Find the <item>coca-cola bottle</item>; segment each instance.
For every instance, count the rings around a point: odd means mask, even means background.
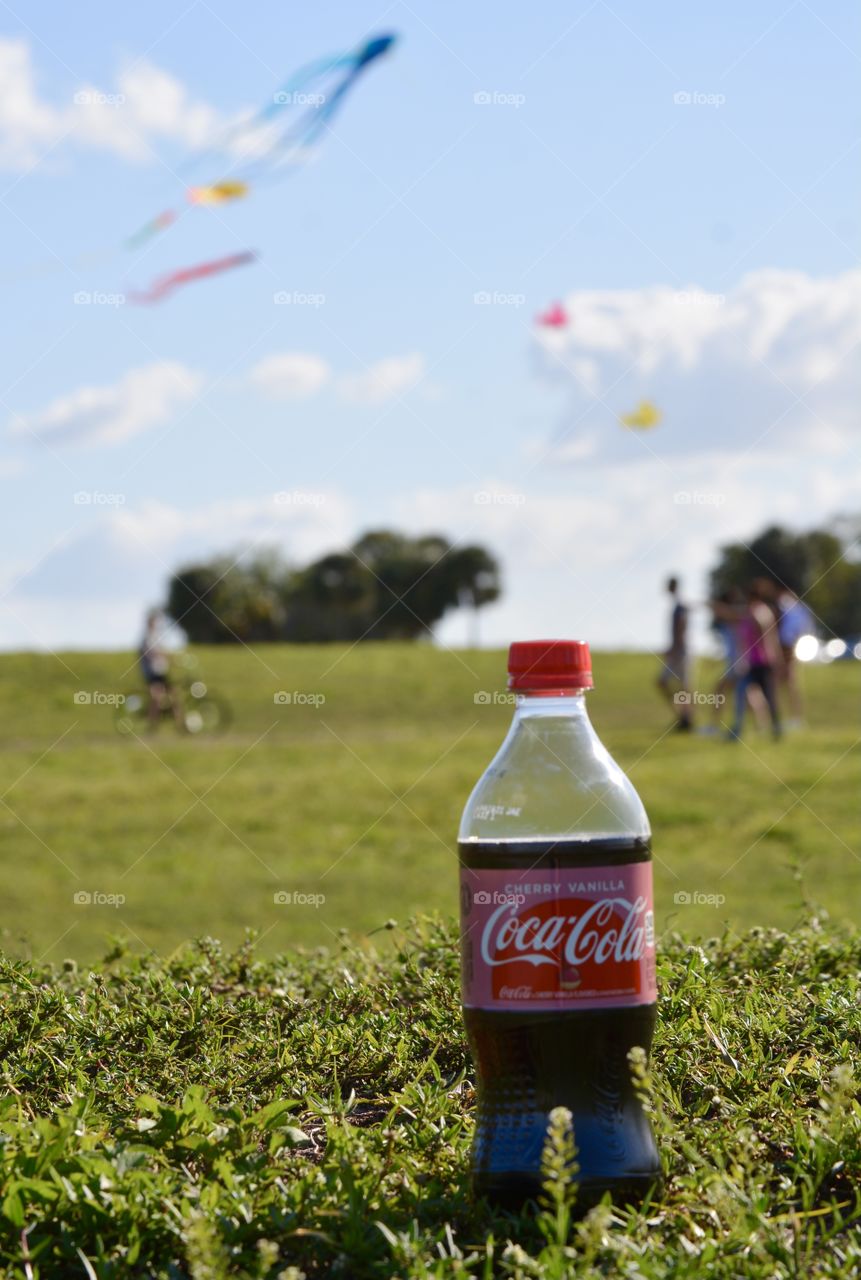
[[[516,708],[509,734],[468,800],[460,826],[462,982],[464,1016],[477,1075],[477,1110],[472,1172],[477,1191],[505,1204],[520,1204],[539,1193],[541,1160],[551,1109],[562,1105],[572,1112],[578,1165],[578,1204],[587,1206],[608,1189],[618,1201],[636,1200],[660,1179],[660,1161],[651,1128],[633,1084],[629,1051],[637,1046],[649,1053],[656,1016],[655,951],[649,823],[637,792],[599,740],[587,716],[585,690],[592,688],[591,659],[586,642],[554,640],[513,643],[509,655],[509,688],[516,692]]]

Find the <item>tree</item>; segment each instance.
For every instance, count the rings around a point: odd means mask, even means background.
[[[274,552],[232,561],[225,556],[205,564],[186,566],[171,578],[166,609],[194,641],[209,643],[249,642],[282,639],[301,642],[354,641],[364,639],[413,639],[427,634],[448,611],[466,605],[478,609],[498,598],[501,589],[499,567],[491,553],[477,545],[454,547],[439,533],[413,538],[392,530],[370,530],[346,550],[325,555],[304,568],[290,571]]]
[[[858,522],[844,519],[834,530],[818,529],[797,533],[780,526],[768,527],[748,543],[729,544],[721,548],[720,559],[710,575],[711,593],[716,596],[731,586],[743,588],[757,578],[771,579],[778,587],[788,588],[804,599],[824,630],[835,635],[844,636],[861,633],[861,565],[857,558],[857,544],[846,537],[846,531],[858,529]]]
[[[372,572],[350,553],[335,553],[324,557],[295,574],[287,592],[285,624],[283,638],[292,641],[346,641],[361,638],[375,605],[376,586]]]
[[[282,637],[286,615],[284,599],[287,570],[276,553],[270,551],[243,562],[241,557],[223,556],[207,564],[186,566],[175,573],[169,582],[166,613],[182,627],[192,641],[200,643],[247,643],[276,640]]]

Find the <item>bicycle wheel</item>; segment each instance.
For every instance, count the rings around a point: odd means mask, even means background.
[[[147,723],[147,697],[136,691],[125,695],[123,702],[116,707],[114,714],[114,726],[117,732],[123,736],[140,735]]]
[[[185,705],[183,716],[185,728],[189,734],[196,735],[223,731],[230,722],[230,710],[225,702],[205,691],[195,695],[193,687]]]

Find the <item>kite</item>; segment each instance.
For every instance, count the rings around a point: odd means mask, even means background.
[[[149,290],[143,293],[134,292],[129,295],[132,302],[145,304],[158,302],[171,293],[178,287],[237,267],[255,262],[258,256],[254,251],[244,251],[191,267],[177,270],[157,278]]]
[[[176,219],[177,215],[174,211],[168,210],[154,218],[126,241],[126,248],[131,249],[137,248],[152,236],[173,223]]]
[[[239,181],[225,180],[208,186],[192,187],[188,189],[187,196],[188,201],[193,204],[214,204],[223,203],[231,200],[245,197],[249,191],[247,184]]]
[[[663,417],[662,411],[652,402],[648,400],[641,400],[636,409],[632,412],[620,416],[619,421],[623,426],[633,429],[647,429],[658,425]]]
[[[265,167],[269,156],[281,153],[288,159],[305,150],[335,115],[345,95],[368,66],[391,49],[397,38],[394,34],[385,34],[368,40],[353,50],[323,58],[301,68],[273,95],[272,101],[250,120],[233,127],[219,142],[217,150],[224,151],[226,142],[240,140],[243,134],[253,143],[256,131],[263,151],[252,156],[259,168]],[[259,139],[259,131],[267,129],[290,108],[304,105],[309,108],[281,132]]]
[[[386,34],[368,40],[353,50],[318,60],[300,69],[272,96],[272,100],[252,117],[233,126],[203,153],[192,157],[179,172],[186,173],[206,161],[214,164],[218,156],[226,153],[234,157],[229,171],[240,176],[186,189],[190,204],[213,205],[246,196],[250,192],[249,177],[278,176],[282,170],[310,154],[311,145],[331,122],[346,95],[367,67],[391,48],[396,42],[396,35]],[[147,223],[125,243],[127,248],[136,248],[174,222],[178,215],[176,211],[168,210]]]
[[[568,315],[562,304],[557,302],[552,304],[547,310],[536,317],[536,323],[542,327],[557,328],[567,327],[569,320]]]

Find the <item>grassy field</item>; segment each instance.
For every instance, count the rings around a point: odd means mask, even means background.
[[[270,960],[205,944],[163,962],[150,955],[77,971],[70,962],[60,971],[0,961],[0,1026],[5,1087],[0,1109],[0,1269],[13,1280],[88,1277],[92,1280],[322,1280],[331,1276],[355,1280],[597,1280],[610,1275],[642,1280],[851,1280],[861,1274],[861,1108],[857,1099],[861,1004],[861,935],[818,926],[696,944],[665,935],[659,959],[660,1012],[654,1057],[653,1110],[666,1180],[664,1192],[640,1211],[602,1205],[572,1221],[572,1185],[564,1162],[547,1160],[547,1203],[541,1213],[505,1214],[470,1196],[467,1171],[473,1120],[473,1081],[460,1021],[455,930],[429,922],[389,933],[379,954],[344,941],[330,953]]]
[[[511,709],[491,696],[502,686],[504,655],[373,646],[203,652],[206,679],[234,705],[235,723],[218,739],[180,738],[169,725],[142,741],[118,738],[103,696],[134,687],[126,655],[5,656],[0,662],[4,733],[0,763],[7,874],[0,976],[0,1197],[0,1274],[19,1280],[228,1280],[397,1280],[557,1280],[622,1275],[647,1279],[848,1280],[861,1272],[861,1115],[857,1084],[861,1035],[861,932],[847,924],[861,899],[857,789],[857,667],[841,663],[807,672],[811,727],[777,744],[752,734],[743,744],[672,734],[652,688],[654,661],[637,655],[598,655],[592,713],[600,734],[640,788],[654,825],[661,998],[652,1103],[666,1177],[663,1197],[639,1211],[603,1205],[578,1220],[575,1188],[558,1160],[544,1209],[512,1216],[471,1197],[467,1176],[474,1084],[460,1018],[453,913],[456,906],[454,840],[461,804],[504,733]],[[676,893],[722,896],[720,906],[674,903]],[[276,903],[275,894],[310,894],[323,901]],[[697,683],[708,690],[714,674],[703,666]]]
[[[2,944],[7,952],[58,961],[102,956],[112,936],[124,947],[167,955],[189,938],[211,934],[233,947],[249,928],[257,930],[264,955],[303,945],[335,946],[342,928],[363,934],[429,909],[451,914],[456,908],[455,832],[464,800],[504,734],[511,707],[475,697],[504,689],[504,655],[497,652],[447,652],[419,646],[365,645],[349,650],[333,647],[216,649],[199,652],[204,675],[236,711],[230,731],[214,739],[182,739],[169,724],[142,741],[120,739],[101,696],[135,688],[133,658],[123,654],[7,655],[0,658],[0,809],[7,870]],[[634,779],[649,811],[654,833],[657,920],[661,928],[708,936],[761,924],[790,930],[810,899],[838,921],[856,917],[861,895],[861,813],[857,802],[858,664],[840,663],[805,671],[811,727],[776,744],[750,731],[742,744],[665,734],[670,719],[652,687],[656,664],[649,656],[608,654],[595,656],[597,687],[589,702],[598,733]],[[718,906],[675,903],[680,892],[724,897]],[[275,904],[275,893],[322,896],[325,901]],[[279,691],[315,696],[316,703],[274,701]],[[709,691],[715,673],[702,663],[697,685]],[[97,901],[99,895],[124,898],[119,906]]]

